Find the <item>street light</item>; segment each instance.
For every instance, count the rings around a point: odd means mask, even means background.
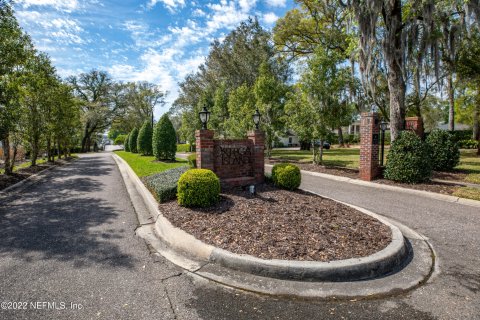
[[[253,121],[255,125],[257,130],[259,129],[259,126],[261,115],[259,112],[258,107],[253,115]]]
[[[207,130],[207,122],[208,122],[210,117],[210,113],[206,107],[207,106],[204,106],[202,111],[199,112],[199,116],[202,124],[202,130]]]
[[[384,158],[384,153],[385,135],[385,131],[387,130],[388,124],[383,118],[382,121],[380,123],[380,128],[382,133],[381,142],[381,153],[380,166],[384,167],[383,166]]]

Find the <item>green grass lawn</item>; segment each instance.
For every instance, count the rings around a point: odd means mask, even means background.
[[[480,174],[480,157],[476,157],[476,150],[472,149],[462,149],[461,152],[460,162],[459,165],[454,169],[458,169],[470,174]]]
[[[177,162],[173,163],[163,162],[157,162],[153,156],[141,156],[141,155],[123,151],[115,151],[115,153],[126,161],[137,175],[140,177],[148,176],[157,173],[173,168],[187,165],[187,161],[182,159],[177,158]]]
[[[350,168],[354,169],[358,169],[359,165],[359,148],[333,148],[329,150],[325,150],[323,155],[324,165],[329,166],[336,166]],[[312,151],[296,150],[291,150],[273,149],[271,158],[276,159],[281,159],[287,161],[297,161],[301,162],[310,163],[313,161],[313,156]]]

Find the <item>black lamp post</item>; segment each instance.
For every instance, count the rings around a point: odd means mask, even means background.
[[[253,121],[255,125],[257,130],[259,129],[259,125],[261,117],[261,114],[259,112],[258,107],[253,115]]]
[[[383,119],[380,123],[380,128],[382,133],[381,140],[381,153],[380,166],[383,166],[384,160],[384,152],[385,136],[385,132],[388,126],[388,123],[384,120]]]
[[[199,116],[202,124],[202,130],[207,130],[207,122],[208,122],[210,117],[210,113],[206,107],[207,106],[204,106],[202,111],[199,112]]]

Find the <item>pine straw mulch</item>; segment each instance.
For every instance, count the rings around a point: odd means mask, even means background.
[[[175,200],[160,205],[160,210],[173,224],[208,244],[239,254],[247,254],[265,259],[302,260],[307,261],[328,261],[369,256],[385,248],[392,241],[390,228],[373,218],[354,209],[334,201],[302,191],[293,192],[277,189],[270,185],[257,186],[257,196],[250,196],[247,191],[236,189],[222,194],[220,202],[212,208],[204,209],[192,209],[180,207]]]

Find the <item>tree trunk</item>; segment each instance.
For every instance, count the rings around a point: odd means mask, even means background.
[[[447,87],[449,106],[449,111],[448,126],[449,130],[453,132],[455,129],[455,121],[454,100],[454,92],[453,75],[451,71],[449,71],[447,81]]]
[[[340,146],[341,147],[345,147],[343,135],[343,131],[341,126],[339,126],[338,129],[338,142]]]
[[[10,175],[13,173],[13,167],[11,166],[10,159],[10,150],[9,135],[7,135],[3,141],[2,144],[3,144],[4,160],[5,174]]]
[[[311,143],[307,141],[303,140],[304,141],[300,141],[300,150],[305,150],[310,151],[311,149]]]
[[[38,157],[38,146],[36,146],[32,145],[31,158],[31,166],[36,166],[36,162]]]
[[[477,155],[478,156],[480,156],[480,106],[479,101],[478,100],[474,109],[473,120],[473,139],[477,141],[478,142]]]
[[[404,63],[403,58],[402,49],[402,5],[401,0],[390,0],[385,2],[382,12],[386,28],[387,29],[384,44],[384,50],[385,58],[388,70],[387,77],[390,99],[390,116],[391,142],[396,139],[404,128],[405,123],[405,83],[402,72]]]
[[[13,170],[15,163],[16,158],[18,149],[16,143],[13,143],[13,148],[12,146],[13,151],[13,155],[11,165],[11,170],[13,173]]]

